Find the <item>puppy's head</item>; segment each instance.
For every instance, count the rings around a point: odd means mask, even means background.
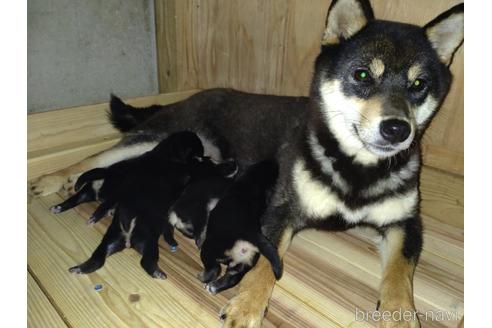
[[[189,131],[182,131],[171,134],[154,148],[153,152],[157,154],[164,159],[186,164],[196,157],[202,157],[204,153],[204,148],[202,143],[198,136],[194,133]]]
[[[393,22],[375,20],[369,2],[365,0],[339,0],[332,3],[327,18],[327,25],[323,38],[321,52],[316,61],[315,75],[311,91],[321,104],[319,112],[321,119],[338,140],[343,151],[349,155],[369,162],[391,156],[410,147],[412,143],[422,135],[447,93],[451,82],[451,75],[448,67],[452,60],[453,54],[463,41],[463,23],[464,9],[463,4],[453,7],[423,27]]]

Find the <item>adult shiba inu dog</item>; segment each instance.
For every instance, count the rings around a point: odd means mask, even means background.
[[[310,97],[285,97],[249,94],[232,90],[219,89],[204,91],[178,103],[137,111],[119,102],[112,102],[112,115],[115,125],[125,132],[123,140],[113,148],[54,174],[43,177],[31,185],[31,192],[37,196],[55,192],[81,172],[94,167],[109,165],[119,160],[137,155],[147,150],[172,131],[191,130],[200,135],[207,155],[219,158],[233,157],[241,167],[275,156],[279,164],[279,178],[273,197],[262,220],[262,232],[277,246],[280,257],[286,252],[294,234],[302,229],[311,228],[342,230],[361,225],[374,227],[382,236],[381,251],[383,270],[379,301],[381,311],[414,310],[412,283],[414,270],[421,252],[422,240],[418,184],[420,161],[419,140],[450,89],[451,77],[449,67],[454,53],[463,41],[464,8],[462,4],[452,8],[422,27],[394,22],[375,20],[368,0],[337,0],[330,5],[320,54],[316,60]],[[256,265],[241,281],[238,295],[229,301],[222,311],[225,327],[259,327],[276,280],[269,264],[262,256]],[[420,327],[419,321],[381,321],[381,327]]]

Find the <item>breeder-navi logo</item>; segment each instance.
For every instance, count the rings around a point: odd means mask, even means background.
[[[355,321],[371,321],[375,322],[384,321],[411,321],[416,320],[417,316],[421,321],[458,321],[460,318],[458,312],[441,311],[441,310],[421,312],[408,310],[386,311],[364,311],[357,308],[355,310]]]

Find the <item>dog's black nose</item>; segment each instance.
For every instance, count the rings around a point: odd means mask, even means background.
[[[405,141],[410,134],[411,130],[410,124],[405,121],[396,119],[391,119],[380,122],[380,132],[383,138],[388,141],[392,143],[399,143]]]

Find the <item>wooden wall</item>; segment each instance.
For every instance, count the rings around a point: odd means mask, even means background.
[[[229,87],[252,92],[287,95],[307,95],[312,73],[313,62],[318,53],[326,14],[331,1],[327,0],[156,0],[156,25],[160,92],[166,92],[217,87]],[[431,205],[447,209],[439,218],[445,221],[451,220],[461,227],[463,219],[463,131],[463,53],[463,46],[457,53],[451,68],[455,78],[452,89],[438,115],[423,139],[424,163],[433,170],[422,183],[424,212]],[[424,24],[461,0],[391,0],[371,0],[377,18],[418,24]],[[425,194],[430,184],[439,184],[441,194]]]

